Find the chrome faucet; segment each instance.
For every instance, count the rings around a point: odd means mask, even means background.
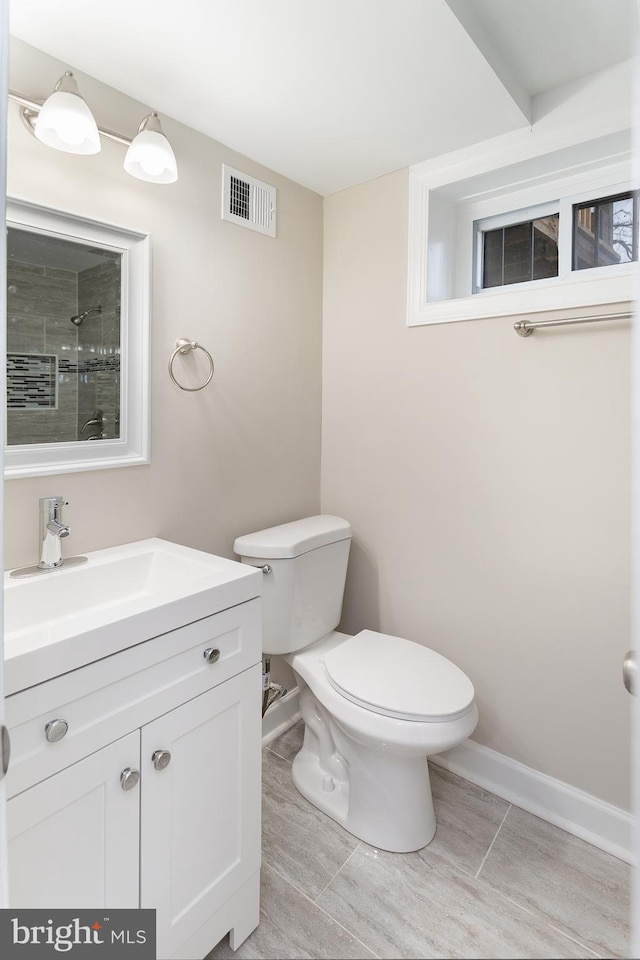
[[[67,503],[63,497],[51,497],[39,499],[40,541],[40,561],[36,564],[15,569],[10,572],[11,577],[19,578],[45,574],[62,566],[66,568],[86,563],[88,559],[85,555],[62,558],[62,539],[68,536],[70,532],[69,526],[63,523],[61,517],[62,509]]]
[[[60,566],[63,562],[61,540],[69,535],[71,529],[61,521],[62,508],[66,503],[63,497],[51,497],[39,499],[40,517],[40,560],[37,567],[46,570]]]

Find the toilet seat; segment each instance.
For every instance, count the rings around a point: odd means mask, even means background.
[[[439,722],[455,720],[465,715],[473,705],[474,688],[466,674],[445,657],[422,645],[405,639],[368,630],[363,630],[327,652],[324,661],[330,684],[344,697],[372,712],[399,719],[423,722]]]

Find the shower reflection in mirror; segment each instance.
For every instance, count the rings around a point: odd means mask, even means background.
[[[54,443],[118,438],[120,434],[120,343],[121,253],[81,243],[10,227],[7,236],[7,445]]]

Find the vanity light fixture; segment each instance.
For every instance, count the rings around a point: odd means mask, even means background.
[[[71,71],[67,71],[57,82],[54,91],[44,103],[35,120],[34,131],[36,138],[47,145],[62,151],[77,154],[94,154],[100,152],[101,146],[97,124],[88,106],[79,93],[77,83]]]
[[[79,93],[77,83],[71,71],[67,71],[58,81],[53,93],[45,102],[34,100],[14,91],[9,91],[9,99],[21,105],[21,116],[28,130],[42,142],[59,150],[79,154],[92,154],[100,151],[100,137],[118,142],[128,147],[124,163],[125,171],[138,179],[155,183],[171,183],[178,179],[176,160],[172,149],[162,130],[157,113],[153,112],[143,119],[136,137],[132,140],[108,129],[98,127],[88,106]]]
[[[175,182],[178,178],[176,160],[170,144],[163,132],[157,113],[153,112],[141,121],[138,133],[128,148],[124,163],[124,169],[133,176],[149,182],[168,183]]]

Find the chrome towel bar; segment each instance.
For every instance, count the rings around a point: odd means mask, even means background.
[[[631,311],[622,313],[563,319],[556,319],[540,321],[521,320],[514,322],[513,327],[517,334],[522,337],[530,336],[536,328],[549,327],[615,320],[627,319],[633,316]]]

